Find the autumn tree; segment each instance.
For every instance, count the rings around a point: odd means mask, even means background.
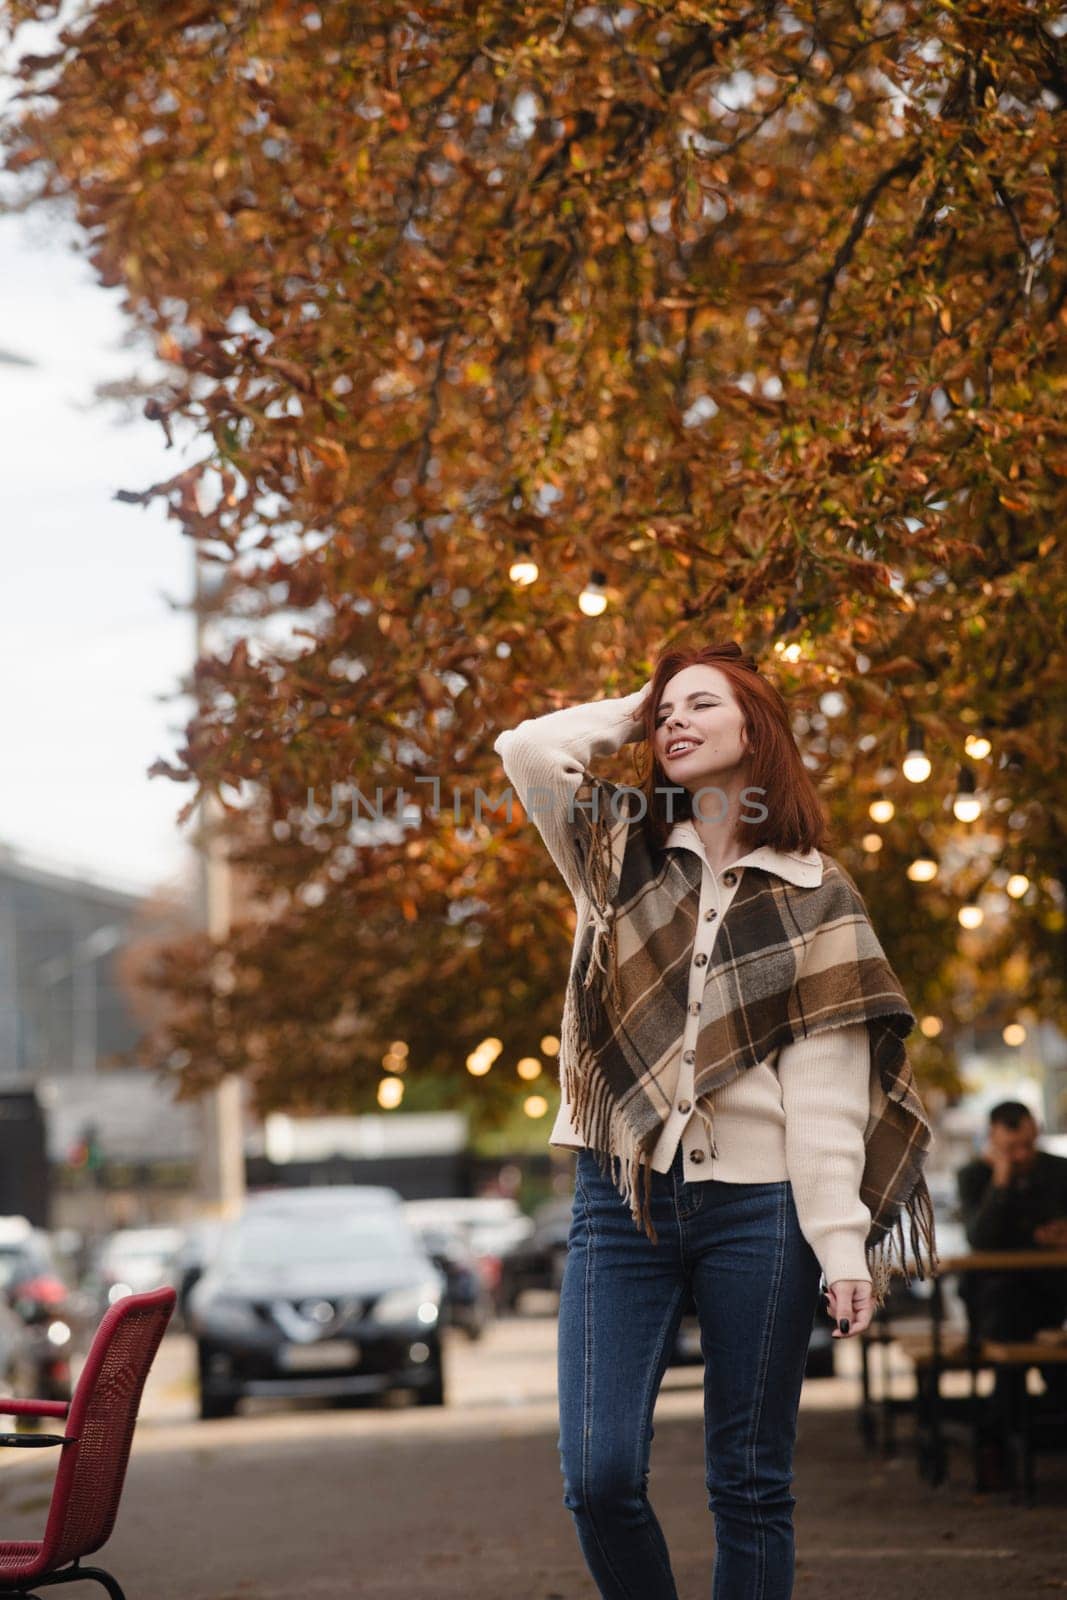
[[[947,1081],[957,1027],[1027,1014],[1064,1019],[1064,585],[1065,49],[1061,9],[1038,0],[572,5],[97,0],[41,54],[22,57],[6,162],[30,199],[72,206],[96,270],[168,366],[145,412],[195,448],[167,482],[127,486],[126,500],[163,499],[218,577],[230,640],[198,663],[199,708],[180,751],[155,770],[230,802],[232,849],[261,892],[223,951],[174,945],[158,977],[183,1004],[169,1039],[193,1088],[225,1069],[248,1073],[263,1104],[370,1104],[387,1042],[405,1038],[427,1094],[457,1094],[465,1053],[487,1033],[503,1039],[502,1068],[477,1088],[489,1116],[514,1100],[509,1065],[559,1022],[570,902],[522,815],[476,818],[476,789],[501,790],[492,736],[537,710],[638,686],[661,644],[730,636],[758,651],[795,707],[797,733],[826,800],[837,854],[858,879],[914,1005],[943,1019],[942,1036],[916,1046],[921,1069]],[[333,784],[417,800],[411,822],[368,827],[328,812]],[[900,771],[910,726],[921,727],[932,775],[912,785]],[[984,810],[977,824],[952,817],[962,765],[971,769]],[[51,16],[52,4],[8,0],[10,27]],[[609,602],[593,620],[575,602],[592,579]],[[988,911],[982,930],[961,932],[959,909],[973,900]],[[906,875],[918,855],[941,863],[928,884]],[[537,563],[536,583],[509,576],[519,554]],[[897,807],[883,826],[868,813],[878,795]],[[416,778],[442,779],[438,814]]]

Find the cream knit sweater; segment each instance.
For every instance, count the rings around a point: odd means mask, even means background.
[[[758,1182],[790,1180],[800,1228],[816,1255],[828,1285],[843,1278],[871,1281],[864,1251],[871,1213],[858,1195],[865,1157],[864,1135],[869,1113],[870,1054],[865,1024],[847,1025],[786,1046],[718,1091],[713,1098],[716,1136],[712,1145],[693,1104],[692,1032],[700,1023],[695,1015],[679,1050],[672,1108],[653,1152],[653,1169],[666,1173],[681,1141],[685,1181]],[[592,757],[613,753],[644,734],[635,713],[648,685],[630,695],[581,704],[527,720],[499,735],[493,746],[530,819],[534,822],[576,903],[577,918],[571,960],[572,970],[590,908],[572,861],[568,806]],[[774,871],[796,885],[818,885],[822,861],[815,850],[802,857],[763,846],[735,859],[718,876],[712,872],[692,822],[674,825],[668,841],[696,851],[704,865],[698,928],[718,931],[746,864]],[[584,1141],[572,1122],[565,1094],[548,1142],[556,1146],[580,1147]]]

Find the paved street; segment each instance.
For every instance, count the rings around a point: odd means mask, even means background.
[[[259,1401],[236,1419],[201,1424],[195,1418],[190,1344],[181,1334],[166,1339],[146,1397],[119,1525],[103,1557],[135,1600],[286,1600],[355,1596],[370,1600],[596,1600],[562,1498],[558,1461],[553,1306],[528,1297],[529,1314],[501,1321],[477,1344],[449,1331],[446,1350],[450,1402],[444,1410],[397,1404],[353,1409]],[[919,1481],[910,1455],[875,1464],[864,1453],[854,1424],[855,1380],[841,1376],[808,1384],[803,1398],[797,1461],[798,1594],[833,1600],[908,1600],[1039,1596],[1067,1590],[1062,1531],[1067,1491],[1067,1459],[1043,1456],[1039,1463],[1039,1505],[1026,1512],[1002,1496],[973,1496],[958,1452],[951,1481],[935,1494]],[[699,1367],[670,1370],[657,1404],[650,1490],[670,1544],[681,1600],[704,1600],[709,1593],[714,1527],[704,1486]],[[53,1462],[43,1454],[7,1451],[0,1462],[0,1510],[5,1537],[34,1537],[43,1526]],[[840,1367],[855,1368],[855,1344],[838,1349]]]

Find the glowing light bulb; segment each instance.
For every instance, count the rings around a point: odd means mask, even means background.
[[[964,743],[965,753],[973,759],[978,760],[983,759],[991,753],[991,741],[983,735],[973,734],[967,734]]]
[[[893,802],[886,798],[879,797],[872,802],[869,808],[869,817],[876,823],[883,824],[891,820],[895,814],[895,807]]]
[[[519,1060],[516,1067],[516,1071],[519,1077],[525,1080],[532,1080],[540,1076],[542,1070],[541,1063],[536,1057],[526,1057]]]
[[[579,597],[578,606],[584,614],[590,617],[600,616],[606,608],[608,602],[605,590],[607,576],[602,572],[594,569],[589,581]]]
[[[1024,873],[1015,873],[1010,876],[1005,886],[1008,895],[1014,898],[1021,898],[1026,892],[1029,887],[1030,881]]]
[[[377,1094],[378,1103],[385,1109],[394,1109],[401,1103],[404,1093],[404,1085],[401,1079],[394,1077],[388,1077],[380,1080],[378,1085]]]
[[[1027,1036],[1027,1030],[1021,1023],[1015,1022],[1006,1025],[1002,1031],[1002,1038],[1007,1045],[1016,1047],[1023,1044]]]
[[[863,850],[868,853],[876,853],[883,848],[883,840],[879,834],[873,832],[863,835],[861,842]]]
[[[523,1101],[523,1111],[526,1116],[535,1119],[543,1117],[548,1112],[548,1100],[542,1095],[530,1095]]]
[[[959,923],[966,929],[976,929],[984,922],[984,913],[979,905],[972,903],[968,903],[960,908],[957,915]]]
[[[539,569],[528,544],[519,547],[519,552],[509,567],[509,578],[517,586],[527,586],[535,582],[539,575]]]
[[[924,752],[924,731],[918,724],[910,724],[907,733],[907,749],[902,765],[903,774],[908,781],[915,783],[924,781],[930,776],[931,764]]]
[[[937,861],[932,858],[924,857],[917,857],[907,867],[907,877],[914,882],[928,882],[933,880],[937,875],[939,869]]]
[[[932,1038],[939,1036],[943,1030],[943,1024],[940,1018],[931,1014],[923,1017],[920,1021],[920,1030],[925,1037]]]
[[[503,1048],[502,1041],[493,1037],[489,1037],[481,1042],[468,1056],[466,1060],[466,1069],[471,1075],[478,1076],[486,1075]]]
[[[982,802],[976,791],[976,782],[974,772],[966,766],[961,766],[958,781],[958,790],[953,803],[953,811],[956,818],[962,822],[969,823],[977,820],[982,810]]]

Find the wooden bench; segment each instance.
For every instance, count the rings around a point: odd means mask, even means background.
[[[1027,1375],[1031,1366],[1061,1364],[1059,1330],[1046,1330],[1049,1337],[1022,1341],[974,1340],[973,1373],[983,1366],[992,1367],[995,1373],[1014,1371],[1018,1376],[1018,1405],[1013,1414],[1003,1419],[1003,1440],[1013,1471],[1015,1491],[1020,1489],[1026,1505],[1035,1504],[1034,1455],[1035,1438],[1033,1408],[1028,1392]],[[1042,1247],[1028,1250],[985,1250],[942,1259],[939,1263],[931,1297],[932,1332],[939,1337],[943,1312],[941,1285],[950,1274],[992,1272],[1020,1273],[1067,1269],[1067,1249]],[[978,1438],[978,1409],[976,1403],[972,1438],[976,1487],[979,1483]],[[935,1450],[938,1444],[938,1385],[935,1380],[933,1391]],[[1061,1432],[1051,1442],[1051,1447],[1067,1446],[1067,1433]]]
[[[860,1431],[868,1448],[887,1459],[897,1453],[896,1418],[902,1415],[915,1424],[915,1440],[920,1476],[928,1476],[932,1464],[922,1443],[924,1430],[929,1428],[929,1393],[934,1373],[973,1370],[966,1328],[943,1330],[938,1345],[928,1328],[894,1327],[889,1319],[877,1317],[861,1335],[861,1384]],[[915,1381],[914,1390],[904,1397],[892,1394],[891,1353],[896,1348],[910,1365]],[[881,1378],[876,1395],[872,1381],[871,1351],[881,1349]],[[942,1412],[952,1404],[941,1396]],[[970,1416],[970,1396],[965,1407]]]
[[[978,1347],[980,1362],[997,1370],[1016,1371],[1020,1380],[1017,1387],[1018,1409],[1006,1420],[1005,1441],[1012,1454],[1013,1477],[1021,1486],[1024,1502],[1030,1506],[1035,1502],[1036,1490],[1034,1465],[1035,1427],[1032,1398],[1028,1391],[1027,1376],[1031,1367],[1067,1366],[1067,1344],[1034,1338],[1026,1341],[981,1340]],[[1044,1419],[1060,1437],[1060,1448],[1067,1447],[1067,1413]]]
[[[989,1405],[978,1392],[978,1376],[984,1370],[1017,1372],[1020,1403],[1004,1421],[1003,1439],[1013,1471],[1013,1484],[1028,1505],[1034,1504],[1035,1418],[1026,1383],[1030,1367],[1067,1364],[1067,1340],[1061,1330],[1040,1330],[1042,1336],[1024,1341],[976,1340],[969,1329],[945,1325],[942,1286],[948,1276],[965,1272],[1067,1269],[1067,1250],[1045,1248],[1027,1251],[985,1251],[941,1259],[933,1281],[928,1329],[894,1327],[884,1312],[878,1313],[862,1336],[862,1396],[859,1427],[868,1446],[886,1456],[895,1453],[894,1417],[905,1412],[915,1421],[915,1444],[919,1473],[936,1486],[947,1477],[946,1423],[960,1421],[970,1433],[976,1489],[980,1487],[980,1456],[982,1424]],[[914,1393],[904,1399],[891,1395],[889,1349],[895,1344],[909,1362],[916,1378]],[[945,1397],[941,1392],[941,1375],[952,1370],[971,1373],[969,1392],[965,1397]],[[869,1359],[873,1346],[882,1347],[883,1380],[878,1400],[872,1394]],[[1067,1419],[1052,1418],[1044,1425],[1053,1428],[1049,1448],[1067,1447]]]

